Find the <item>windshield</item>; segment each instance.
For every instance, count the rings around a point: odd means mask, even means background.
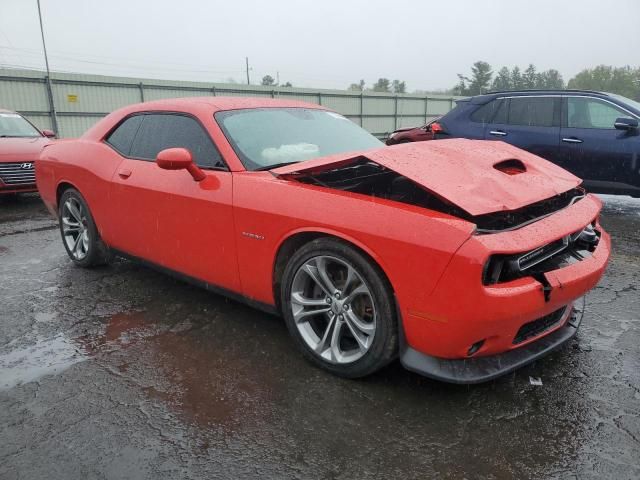
[[[34,127],[28,121],[18,114],[14,113],[6,113],[0,112],[0,137],[38,137],[42,134]]]
[[[382,142],[354,123],[339,114],[321,110],[302,108],[264,108],[260,109],[246,109],[218,112],[215,117],[238,156],[248,170],[268,169],[277,165],[299,162],[317,157],[384,146]]]
[[[635,101],[625,97],[621,95],[613,94],[608,94],[611,96],[627,104],[631,107],[639,111],[640,111],[640,102]]]

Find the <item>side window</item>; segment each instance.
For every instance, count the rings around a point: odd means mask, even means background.
[[[107,137],[106,142],[109,144],[124,156],[129,156],[132,144],[132,143],[139,128],[144,116],[138,115],[127,118]]]
[[[496,108],[496,112],[492,121],[492,123],[501,124],[507,124],[508,103],[508,99],[500,99],[496,101],[497,105]]]
[[[471,121],[478,123],[487,123],[491,120],[495,106],[496,101],[494,100],[482,105],[473,112],[470,117]]]
[[[550,97],[516,97],[510,99],[508,123],[512,125],[536,126],[545,127],[549,127],[553,126],[555,99]]]
[[[168,148],[181,147],[188,149],[191,153],[196,164],[202,167],[212,167],[219,168],[225,166],[220,155],[209,136],[195,119],[184,115],[174,114],[144,114],[144,119],[130,153],[130,157],[146,160],[154,161],[160,151]]]
[[[629,114],[609,103],[597,99],[581,97],[568,97],[567,102],[567,127],[572,128],[605,129],[614,129],[615,120],[620,117],[631,118]]]

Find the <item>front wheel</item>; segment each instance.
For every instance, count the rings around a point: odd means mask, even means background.
[[[329,238],[320,238],[305,245],[292,256],[283,273],[281,303],[288,328],[296,343],[306,357],[315,364],[339,376],[354,378],[365,376],[383,367],[395,357],[398,343],[397,322],[392,292],[380,269],[355,248],[343,242]]]
[[[71,260],[77,265],[83,267],[90,267],[107,263],[109,257],[108,250],[100,238],[96,225],[86,202],[80,193],[73,188],[69,188],[62,194],[59,205],[59,225],[64,246]]]

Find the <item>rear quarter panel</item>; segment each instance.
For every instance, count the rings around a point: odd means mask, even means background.
[[[422,304],[434,286],[454,253],[473,231],[473,225],[451,217],[408,205],[299,183],[293,180],[280,180],[265,172],[234,173],[234,203],[236,236],[238,243],[238,260],[243,292],[247,297],[273,305],[273,275],[275,259],[279,248],[290,236],[303,232],[320,232],[340,238],[357,246],[374,259],[387,276],[403,309]],[[258,235],[263,238],[248,237],[246,233]]]
[[[109,227],[111,216],[116,213],[109,210],[110,201],[110,182],[115,170],[120,163],[120,159],[115,152],[104,144],[84,139],[54,143],[44,149],[36,166],[36,179],[39,191],[45,204],[52,213],[57,212],[57,191],[59,186],[63,184],[69,184],[78,190],[83,196],[88,204],[102,238],[109,244],[111,232]]]

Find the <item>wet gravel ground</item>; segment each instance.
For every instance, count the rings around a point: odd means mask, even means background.
[[[640,304],[637,287],[640,274],[640,200],[607,196],[603,222],[614,238],[614,255],[604,280],[586,299],[586,312],[578,336],[563,350],[500,380],[472,387],[445,385],[405,371],[396,363],[366,380],[340,380],[309,365],[292,348],[283,321],[124,260],[94,271],[75,268],[65,255],[57,230],[36,195],[0,200],[0,479],[171,478],[614,478],[640,478]],[[542,378],[542,386],[530,385],[529,376]]]

